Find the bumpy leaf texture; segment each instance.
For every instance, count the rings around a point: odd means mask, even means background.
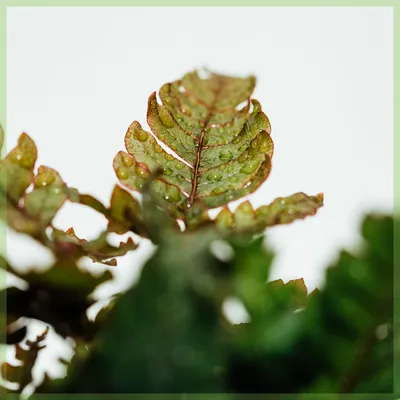
[[[241,232],[248,231],[254,232],[263,230],[267,227],[282,224],[287,224],[292,222],[297,219],[301,219],[315,214],[318,208],[322,207],[323,201],[323,194],[321,193],[315,196],[309,196],[304,193],[300,192],[284,198],[280,197],[274,200],[271,204],[259,207],[255,211],[250,202],[246,201],[240,204],[233,213],[226,205],[216,217],[216,224],[222,230],[230,230],[234,229]]]
[[[233,78],[212,73],[208,79],[201,79],[196,72],[186,74],[182,80],[165,84],[159,92],[163,105],[158,104],[155,91],[148,99],[147,121],[154,134],[145,131],[137,121],[133,122],[126,135],[125,142],[129,154],[120,152],[115,159],[115,167],[118,176],[126,186],[139,191],[142,187],[144,178],[157,166],[162,166],[163,170],[152,188],[167,200],[171,200],[180,212],[197,202],[201,202],[208,208],[218,207],[252,192],[266,179],[270,171],[273,151],[273,143],[270,134],[270,124],[258,101],[249,99],[255,85],[255,78],[251,76],[247,78]],[[155,137],[165,144],[182,159],[175,157],[161,147]],[[240,108],[242,102],[246,102],[244,106]]]
[[[253,75],[245,78],[231,77],[213,73],[203,80],[195,71],[185,75],[182,79],[163,85],[158,93],[163,104],[158,104],[155,91],[150,96],[148,102],[147,121],[153,133],[144,130],[138,120],[132,123],[125,136],[125,145],[128,153],[120,151],[114,159],[114,166],[118,177],[125,186],[134,190],[142,191],[144,183],[151,173],[158,169],[160,173],[152,183],[151,190],[167,203],[167,208],[174,217],[184,219],[186,223],[202,210],[223,206],[255,191],[267,178],[271,170],[271,159],[275,148],[270,135],[271,129],[270,123],[257,100],[250,99],[256,80]],[[322,198],[319,199],[316,209],[322,205]]]

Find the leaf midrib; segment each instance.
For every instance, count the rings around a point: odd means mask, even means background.
[[[189,204],[193,205],[195,194],[196,196],[198,182],[199,170],[201,158],[201,154],[203,147],[203,142],[206,131],[207,131],[210,120],[215,111],[215,106],[219,97],[219,95],[222,89],[223,84],[223,80],[219,77],[217,77],[217,86],[214,90],[214,96],[213,103],[209,104],[208,111],[207,115],[204,121],[204,126],[201,133],[199,140],[198,147],[196,155],[196,160],[194,168],[193,178],[192,189],[189,199]]]

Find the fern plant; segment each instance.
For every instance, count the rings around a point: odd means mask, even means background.
[[[244,201],[232,212],[228,204],[253,192],[266,180],[271,170],[274,149],[269,121],[257,100],[251,99],[255,78],[230,77],[214,73],[203,79],[194,71],[160,89],[161,105],[154,91],[148,99],[147,121],[152,132],[144,130],[138,121],[133,121],[125,136],[126,152],[121,151],[114,157],[114,167],[121,186],[115,185],[108,207],[93,197],[67,185],[58,172],[47,166],[36,167],[37,149],[32,139],[23,132],[16,145],[0,162],[0,216],[13,231],[29,236],[51,250],[55,260],[44,272],[18,270],[1,256],[0,264],[4,270],[27,282],[27,290],[11,286],[0,292],[7,304],[0,316],[8,322],[0,340],[15,347],[19,366],[7,361],[1,364],[1,378],[20,384],[19,393],[32,381],[32,369],[39,353],[46,345],[47,329],[34,340],[25,340],[27,330],[26,319],[36,319],[52,327],[60,336],[73,338],[76,344],[74,357],[68,366],[67,376],[59,381],[45,377],[36,390],[43,393],[202,392],[325,392],[390,391],[392,383],[393,320],[391,315],[392,218],[368,216],[362,228],[366,244],[364,251],[357,255],[342,253],[336,266],[328,270],[325,287],[309,293],[302,279],[267,282],[274,253],[265,246],[262,234],[266,228],[314,215],[324,202],[322,193],[313,196],[302,193],[280,198],[255,210],[249,201]],[[86,311],[94,303],[90,295],[97,286],[113,278],[109,269],[97,278],[77,266],[82,256],[114,268],[117,264],[117,258],[138,247],[138,235],[158,245],[156,253],[146,262],[138,284],[112,298],[109,305],[101,310],[93,320],[88,319]],[[78,237],[73,228],[62,230],[53,225],[54,216],[66,201],[83,204],[108,218],[107,228],[91,241]],[[240,299],[249,314],[249,321],[239,325],[230,324],[223,312],[224,302],[230,298]],[[212,244],[223,241],[233,254],[228,260],[220,258],[212,252]],[[129,233],[136,235],[114,247],[108,243],[108,235]],[[208,210],[222,207],[215,219],[211,219]],[[142,193],[141,202],[132,197],[131,190]],[[5,136],[0,128],[0,149]]]
[[[134,121],[129,127],[125,137],[126,152],[119,152],[114,160],[114,167],[121,183],[129,189],[141,191],[147,178],[159,168],[159,173],[152,182],[150,189],[173,217],[183,220],[189,229],[208,219],[207,209],[225,206],[216,218],[219,227],[241,230],[261,231],[268,226],[288,222],[314,214],[323,203],[323,195],[308,196],[301,192],[287,198],[280,198],[270,205],[254,210],[249,202],[242,203],[234,214],[226,207],[229,202],[239,199],[255,191],[267,178],[270,172],[274,147],[271,135],[271,125],[259,102],[250,98],[256,83],[255,77],[235,78],[213,73],[206,79],[201,79],[196,71],[187,74],[180,80],[163,85],[159,92],[162,104],[157,103],[156,92],[152,93],[148,100],[147,121],[153,133],[144,130],[138,121]]]

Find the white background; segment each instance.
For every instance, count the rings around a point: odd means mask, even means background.
[[[218,72],[235,75],[255,74],[258,80],[254,95],[261,103],[272,124],[272,137],[275,143],[272,173],[266,183],[250,198],[255,206],[269,203],[276,197],[303,191],[309,194],[325,193],[325,205],[316,216],[286,226],[271,228],[267,238],[277,252],[271,279],[282,278],[287,280],[303,276],[310,290],[322,283],[324,270],[341,248],[354,248],[360,241],[358,232],[362,215],[368,211],[391,212],[393,208],[392,47],[392,12],[390,8],[271,8],[83,8],[9,8],[7,19],[7,145],[10,150],[23,130],[35,140],[39,150],[38,165],[43,164],[57,169],[69,185],[96,196],[107,204],[113,187],[117,180],[111,165],[114,155],[123,148],[123,138],[128,125],[136,118],[147,128],[145,117],[147,97],[164,83],[177,79],[190,70],[205,66]],[[104,219],[85,207],[67,205],[57,217],[56,226],[63,228],[74,226],[78,235],[88,238],[94,237],[107,223]],[[129,286],[151,250],[150,243],[142,243],[141,249],[120,260],[115,272],[116,282],[97,293],[99,298]],[[20,268],[50,262],[50,255],[26,239],[10,234],[8,238],[8,258]],[[93,264],[89,268],[95,271],[104,268]]]

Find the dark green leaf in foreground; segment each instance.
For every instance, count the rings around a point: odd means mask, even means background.
[[[285,283],[281,279],[269,282],[268,281],[267,288],[271,292],[275,290],[278,291],[285,286],[290,290],[291,302],[295,311],[306,306],[311,299],[319,293],[319,289],[315,289],[309,294],[303,278],[290,280]]]
[[[249,99],[255,86],[255,77],[239,78],[212,73],[205,79],[201,79],[196,71],[187,74],[180,80],[163,85],[159,92],[162,104],[158,104],[155,91],[148,99],[147,121],[153,133],[145,131],[137,120],[132,123],[125,136],[125,145],[128,153],[119,152],[114,160],[114,166],[118,177],[125,186],[134,190],[142,191],[144,183],[151,173],[160,168],[161,172],[152,183],[151,190],[168,204],[167,210],[177,218],[184,219],[188,226],[192,225],[193,213],[189,210],[194,207],[208,209],[221,206],[254,192],[267,178],[271,169],[271,160],[274,148],[270,135],[271,127],[268,119],[262,110],[259,101]],[[310,213],[304,212],[293,213],[293,218],[275,217],[275,223],[308,215],[316,212],[314,207]],[[167,146],[176,156],[165,150],[161,143]],[[263,222],[264,227],[272,224]],[[245,101],[244,107],[239,106]]]
[[[46,385],[46,390],[72,393],[183,393],[342,393],[393,393],[393,338],[392,334],[393,292],[393,222],[392,218],[370,216],[363,223],[365,246],[359,254],[342,253],[335,265],[328,269],[324,286],[318,291],[309,292],[300,278],[283,283],[279,280],[267,283],[272,255],[264,246],[262,238],[247,242],[244,236],[227,241],[233,252],[230,261],[222,261],[214,257],[207,249],[219,236],[215,230],[203,229],[183,234],[171,233],[164,236],[156,254],[144,267],[140,281],[116,301],[110,314],[109,323],[98,336],[91,351],[69,373],[67,378],[52,386]],[[239,298],[249,315],[248,322],[237,325],[228,324],[222,312],[224,298]]]
[[[336,393],[344,392],[393,393],[393,339],[392,335],[393,317],[393,219],[388,217],[368,216],[363,223],[363,234],[366,242],[363,251],[356,256],[343,251],[339,259],[327,272],[325,285],[317,294],[312,296],[303,311],[289,315],[284,312],[283,304],[273,307],[270,299],[265,306],[270,290],[263,304],[260,299],[255,306],[243,297],[244,292],[237,292],[248,307],[250,315],[257,324],[248,324],[238,331],[235,350],[230,360],[229,391],[279,393],[283,392]]]
[[[221,328],[222,322],[220,312],[222,298],[214,299],[217,281],[213,273],[221,267],[216,259],[212,257],[207,250],[209,243],[216,236],[215,232],[209,231],[201,236],[192,234],[177,235],[172,232],[166,239],[169,245],[162,246],[153,259],[148,262],[143,271],[139,284],[121,296],[115,305],[110,319],[94,346],[88,360],[69,374],[71,381],[62,383],[62,392],[133,393],[155,392],[218,391],[222,389],[220,378],[225,345]],[[175,248],[180,248],[179,258]]]

